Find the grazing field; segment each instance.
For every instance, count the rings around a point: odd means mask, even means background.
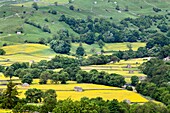
[[[12,113],[12,110],[10,110],[0,109],[0,113]]]
[[[25,89],[32,88],[36,88],[44,90],[50,89],[48,88],[53,89],[59,91],[73,91],[75,86],[77,86],[81,87],[85,90],[92,90],[107,89],[111,90],[122,89],[120,88],[114,87],[101,85],[93,84],[86,84],[84,83],[80,84],[74,83],[72,84],[62,84],[64,85],[60,84],[56,84],[58,85],[52,84],[44,85],[40,85],[34,84],[36,85],[30,85],[30,87],[24,87],[18,86],[19,89]]]
[[[0,75],[0,80],[10,80],[10,78],[9,77],[5,77],[1,72]],[[19,80],[19,78],[17,77],[12,77],[12,80]]]
[[[58,84],[60,85],[30,85],[30,87],[27,87],[23,88],[20,86],[18,86],[18,88],[21,93],[19,97],[25,97],[24,92],[29,88],[37,88],[43,90],[52,89],[56,90],[57,95],[57,99],[60,100],[61,100],[65,99],[70,98],[74,100],[79,100],[83,97],[95,98],[96,97],[101,97],[106,100],[118,99],[118,101],[122,101],[126,99],[130,100],[132,102],[139,102],[141,103],[149,101],[137,93],[130,91],[125,90],[120,88],[108,86],[92,84],[70,84],[62,85]],[[73,90],[75,86],[79,86],[83,88],[85,90],[82,92],[77,92],[73,91]]]
[[[6,55],[1,55],[0,58],[0,63],[1,65],[5,65],[7,66],[15,62],[29,62],[34,61],[36,62],[42,60],[48,60],[55,56],[57,54],[52,50],[51,50],[49,46],[47,46],[39,44],[17,44],[19,45],[14,45],[2,47],[2,50],[3,48],[6,52]]]
[[[124,60],[119,61],[121,62],[114,63],[103,65],[98,65],[86,66],[82,66],[81,69],[87,71],[91,71],[89,70],[95,69],[99,71],[104,71],[110,73],[114,73],[119,74],[125,77],[126,82],[128,82],[129,84],[130,80],[129,79],[130,77],[136,75],[134,76],[145,77],[147,76],[142,73],[141,72],[138,68],[142,63],[147,61],[147,58],[139,58],[137,59],[131,59],[126,61]],[[127,68],[128,65],[132,66],[129,68]]]
[[[145,47],[146,45],[146,43],[138,42],[132,43],[128,43],[124,42],[126,43],[119,43],[105,44],[104,48],[103,46],[104,51],[120,51],[118,50],[123,51],[128,50],[127,45],[127,44],[131,44],[132,45],[132,49],[135,51],[140,47]]]
[[[118,99],[118,101],[122,101],[126,99],[130,100],[132,102],[139,102],[141,103],[149,101],[137,93],[125,90],[121,88],[109,86],[102,85],[92,84],[83,83],[79,84],[74,81],[68,81],[67,84],[51,84],[49,80],[46,85],[38,85],[39,79],[34,79],[32,84],[28,87],[24,87],[20,85],[17,85],[17,88],[20,93],[19,97],[22,98],[24,98],[25,97],[24,92],[25,94],[26,90],[34,88],[40,89],[44,91],[48,89],[52,89],[56,90],[57,95],[57,99],[60,100],[61,100],[65,99],[70,98],[74,100],[79,100],[83,97],[95,98],[96,97],[101,97],[106,100]],[[76,86],[83,87],[81,88],[85,91],[81,92],[75,92],[74,89],[75,85]],[[0,75],[0,80],[9,80],[9,78],[5,78],[3,74]],[[6,89],[7,86],[1,85],[0,84],[0,89]],[[13,82],[22,82],[17,78],[15,78],[16,80]],[[14,80],[14,77],[13,79]]]
[[[60,5],[68,4],[68,0],[40,0],[37,2],[39,6],[43,6],[54,5],[54,2],[57,2],[59,6]],[[15,6],[19,6],[24,5],[26,7],[32,7],[33,2],[34,4],[33,0],[28,0],[25,2],[16,4],[12,4]]]
[[[78,92],[71,91],[65,92],[61,92],[63,91],[57,92],[58,98],[59,99],[64,100],[62,99],[70,98],[74,100],[79,100],[83,97],[87,97],[92,98],[101,97],[105,100],[109,100],[116,99],[119,101],[122,101],[126,99],[130,100],[131,102],[142,103],[149,101],[140,95],[134,92],[129,91],[125,90],[88,90],[90,91]]]
[[[146,43],[138,42],[134,42],[136,43],[105,43],[104,47],[103,48],[104,51],[108,53],[106,54],[111,54],[115,51],[119,51],[119,50],[123,51],[128,50],[127,45],[127,44],[131,44],[132,45],[132,49],[135,51],[140,47],[145,47],[146,45]],[[101,51],[101,47],[100,49],[98,44],[87,45],[89,44],[82,43],[83,48],[84,48],[87,55],[90,54],[98,53]],[[71,53],[74,54],[76,53],[76,50],[79,45],[79,43],[72,43]]]
[[[94,50],[95,52],[99,52],[102,50],[100,49],[98,44],[95,44],[89,45],[85,43],[82,43],[82,45],[87,55],[89,54],[93,54],[95,53],[91,50]],[[76,50],[79,46],[79,43],[72,43],[71,46],[71,52],[72,54],[76,54]]]

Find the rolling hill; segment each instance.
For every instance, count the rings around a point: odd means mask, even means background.
[[[110,21],[119,22],[123,19],[129,17],[133,18],[137,18],[143,15],[162,15],[166,14],[169,10],[170,1],[166,0],[162,1],[163,0],[85,0],[87,1],[79,0],[71,0],[70,4],[67,0],[37,0],[37,3],[40,9],[36,11],[36,10],[32,8],[32,3],[35,1],[31,0],[2,0],[0,3],[0,33],[1,31],[0,37],[1,43],[22,43],[25,41],[36,42],[41,38],[45,38],[46,40],[56,34],[61,29],[66,29],[72,34],[76,37],[80,35],[78,34],[71,29],[70,26],[63,22],[59,22],[58,20],[63,14],[71,18],[77,18],[86,19],[89,15],[93,18],[104,18]],[[47,33],[31,25],[25,23],[23,22],[28,19],[33,22],[42,26],[46,25],[50,28],[51,32],[52,33]],[[16,30],[21,27],[22,27],[24,32],[22,35],[16,35]],[[48,13],[49,10],[53,10],[57,11],[57,12],[56,16],[55,14]],[[162,9],[160,10],[162,11],[158,12],[153,11],[153,7]],[[70,6],[74,6],[74,10],[70,10],[69,8]],[[54,2],[58,2],[58,6],[54,6]],[[114,9],[118,6],[119,6],[119,10]],[[125,7],[127,9],[128,7],[128,11],[125,11]],[[46,17],[48,20],[48,22],[45,21]]]

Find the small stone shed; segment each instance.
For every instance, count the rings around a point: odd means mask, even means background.
[[[83,90],[83,88],[78,86],[75,86],[74,89],[74,91],[78,92],[82,92]]]
[[[31,86],[27,83],[24,83],[23,82],[22,87],[28,87]]]

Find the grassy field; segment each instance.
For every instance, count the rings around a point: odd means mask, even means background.
[[[139,102],[141,103],[149,101],[140,95],[134,92],[129,91],[114,87],[106,86],[102,85],[88,84],[70,84],[62,85],[58,84],[60,85],[30,85],[30,87],[26,87],[22,88],[21,86],[18,86],[18,88],[21,93],[19,97],[21,98],[25,97],[24,92],[29,88],[37,88],[42,90],[46,90],[50,88],[51,90],[51,88],[55,90],[56,90],[57,95],[57,99],[60,100],[61,100],[65,99],[70,98],[74,100],[79,100],[83,97],[95,98],[96,97],[101,97],[106,100],[118,99],[118,101],[122,101],[126,99],[128,99],[132,102]],[[83,88],[85,90],[82,92],[77,92],[73,91],[73,90],[75,86],[79,86]]]
[[[103,46],[104,51],[120,51],[118,50],[123,51],[128,50],[127,45],[128,44],[130,44],[128,43],[124,42],[126,43],[116,43],[112,44],[114,43],[109,44],[105,44],[104,48]],[[132,45],[132,49],[135,51],[140,47],[145,47],[146,45],[146,43],[136,42],[134,43],[130,43]]]
[[[110,16],[114,22],[118,22],[123,19],[127,17],[137,18],[140,15],[157,15],[166,14],[165,10],[169,10],[169,6],[170,2],[169,0],[165,0],[163,3],[161,0],[154,1],[156,0],[137,0],[139,1],[133,0],[120,0],[116,0],[109,2],[107,0],[84,0],[86,1],[78,0],[74,0],[74,2],[68,4],[68,0],[40,0],[36,3],[39,5],[39,10],[37,11],[30,7],[33,2],[33,0],[16,0],[16,2],[12,1],[0,2],[0,31],[3,31],[3,35],[4,36],[0,35],[0,40],[10,44],[11,43],[22,43],[26,40],[34,42],[37,42],[40,38],[44,38],[47,40],[48,38],[52,38],[52,35],[57,33],[60,29],[68,29],[68,31],[76,37],[80,36],[72,30],[68,25],[63,22],[59,22],[58,20],[61,15],[64,14],[68,17],[81,18],[86,20],[87,16],[92,16],[92,18],[101,17],[109,20]],[[42,30],[30,25],[25,24],[23,20],[28,19],[33,22],[37,24],[40,24],[41,26],[48,25],[51,30],[52,34],[46,33],[45,34]],[[19,36],[15,34],[15,32],[18,27],[23,27],[24,29],[24,34]],[[106,45],[108,46],[105,46],[104,50],[115,50],[113,49],[119,50],[119,48],[115,48],[115,47],[111,45]],[[162,9],[162,11],[157,13],[153,11],[153,7],[157,7]],[[50,10],[55,10],[59,13],[56,15],[54,15],[47,13]],[[75,11],[70,10],[68,6],[73,5],[76,9],[80,8],[80,11],[75,10]],[[120,5],[121,12],[114,10],[118,3],[119,7]],[[123,11],[127,5],[129,10],[128,12]],[[58,2],[59,6],[54,6],[54,2]],[[46,17],[49,21],[50,22],[45,22],[44,20]],[[134,50],[136,50],[136,45],[134,45]],[[24,11],[27,13],[23,14],[23,12]],[[8,7],[4,6],[8,4]],[[31,12],[35,12],[33,13],[31,15]],[[96,1],[96,5],[94,2]],[[20,6],[24,5],[24,7]],[[142,9],[139,7],[143,7]],[[88,49],[87,54],[89,51]]]
[[[107,53],[105,54],[113,54],[114,51],[119,51],[119,50],[123,51],[128,50],[127,45],[127,44],[131,44],[132,45],[132,49],[135,51],[140,47],[145,47],[146,45],[146,43],[136,42],[134,43],[105,43],[104,48],[103,46],[103,50]],[[82,45],[85,50],[85,51],[87,55],[89,54],[93,54],[95,53],[91,50],[93,50],[97,53],[101,51],[101,47],[100,49],[98,44],[94,44],[90,45],[83,43]],[[73,54],[77,53],[76,52],[76,50],[79,45],[79,43],[72,43],[71,52]]]
[[[10,110],[0,109],[0,113],[12,113],[12,110]]]
[[[15,62],[29,62],[34,61],[36,62],[42,60],[48,60],[55,56],[57,54],[52,50],[51,50],[49,46],[42,45],[38,44],[17,44],[19,45],[14,45],[2,47],[2,50],[3,48],[6,52],[6,55],[1,55],[0,58],[0,64],[3,65],[9,65]]]
[[[71,84],[72,83],[68,84],[64,85],[66,84],[62,85],[62,84],[55,85],[49,84],[45,85],[41,85],[33,84],[35,85],[30,85],[30,87],[18,87],[20,90],[20,88],[25,89],[32,88],[36,88],[44,90],[46,90],[50,88],[58,91],[73,91],[75,86],[77,86],[81,87],[85,90],[91,90],[95,89],[93,90],[106,89],[111,90],[122,89],[120,88],[114,87],[101,85],[93,84],[87,84],[83,83],[81,84],[73,83]]]
[[[134,92],[128,91],[121,88],[109,86],[102,85],[92,84],[83,83],[79,84],[74,81],[67,81],[67,84],[51,84],[50,80],[46,85],[38,85],[39,79],[34,79],[32,84],[28,87],[22,87],[21,85],[17,85],[18,90],[20,93],[19,97],[22,98],[26,97],[25,96],[24,94],[26,90],[34,88],[40,89],[44,91],[48,89],[52,89],[56,90],[57,94],[57,99],[61,100],[65,99],[70,98],[74,100],[79,100],[83,97],[95,98],[96,97],[101,97],[106,100],[118,99],[120,101],[127,99],[128,99],[132,102],[145,102],[149,101],[140,95]],[[74,89],[75,85],[76,86],[82,87],[84,91],[82,92],[75,92]],[[5,78],[3,74],[0,74],[0,80],[9,80],[9,78]],[[11,79],[16,81],[14,81],[14,83],[21,83],[21,81],[16,77]],[[6,86],[2,85],[2,87],[0,84],[0,89],[6,89]]]
[[[54,2],[57,2],[59,6],[60,5],[63,5],[68,3],[68,0],[40,0],[38,3],[39,6],[45,6],[54,5]],[[19,4],[14,4],[14,6],[20,6],[24,5],[26,7],[32,7],[33,1],[34,0],[27,0],[26,2],[18,3]]]
[[[60,100],[61,100],[65,99],[70,98],[74,100],[79,100],[83,97],[95,98],[96,97],[101,97],[106,100],[118,99],[118,101],[122,101],[126,99],[128,99],[132,102],[139,102],[141,103],[149,101],[137,93],[129,91],[116,87],[107,86],[103,85],[91,84],[87,84],[85,83],[79,84],[73,81],[68,81],[67,84],[53,84],[49,83],[45,85],[40,85],[36,82],[40,81],[37,79],[35,79],[33,84],[28,87],[22,87],[21,85],[17,85],[18,90],[20,93],[19,97],[22,98],[24,98],[25,97],[24,92],[25,94],[26,90],[34,88],[40,89],[44,91],[48,89],[52,89],[56,90],[57,95],[57,99]],[[75,92],[74,89],[75,85],[76,86],[82,87],[84,91],[82,92]],[[0,89],[6,89],[6,86],[0,86]],[[3,76],[0,76],[0,80],[2,77]]]
[[[0,75],[0,80],[10,80],[10,78],[9,77],[5,77],[1,72]],[[19,78],[17,77],[12,77],[12,80],[19,80]]]
[[[125,90],[89,90],[87,91],[82,92],[68,91],[57,91],[57,99],[59,100],[63,100],[69,98],[73,99],[74,100],[79,100],[83,97],[93,98],[97,97],[101,97],[105,100],[109,100],[116,99],[119,101],[122,101],[126,99],[130,100],[132,102],[139,103],[143,103],[149,101],[140,95],[134,92],[129,91]],[[26,90],[18,90],[22,92],[20,95],[20,97],[25,97],[24,93],[25,93]]]
[[[122,60],[120,62],[103,65],[98,65],[86,66],[82,66],[81,69],[87,71],[91,71],[89,70],[95,69],[99,71],[100,73],[100,71],[104,71],[110,73],[114,73],[119,74],[124,76],[127,83],[131,82],[130,81],[130,77],[136,75],[134,76],[145,77],[147,76],[142,73],[141,72],[138,68],[142,63],[148,61],[144,59],[148,59],[146,58],[139,58],[137,59],[131,59],[126,61]],[[126,67],[128,64],[131,65],[131,68],[128,68]],[[132,70],[135,72],[133,73],[129,73],[129,71],[130,71]]]

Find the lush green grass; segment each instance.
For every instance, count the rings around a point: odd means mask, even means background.
[[[95,52],[100,52],[101,50],[98,45],[99,44],[94,44],[90,45],[83,43],[82,45],[85,50],[85,51],[87,55],[89,54],[93,54],[95,53],[91,51],[93,50],[94,48]],[[79,43],[72,43],[71,48],[71,53],[74,54],[76,53],[76,49],[79,47]]]
[[[69,0],[41,0],[38,4],[41,8],[37,11],[30,7],[33,2],[32,0],[15,0],[19,2],[12,5],[12,1],[8,2],[4,2],[0,3],[1,4],[7,4],[10,6],[9,7],[5,6],[1,6],[0,9],[0,31],[4,31],[5,38],[0,35],[1,40],[9,42],[23,43],[25,40],[32,41],[37,41],[41,38],[45,38],[47,41],[47,38],[51,38],[53,34],[57,34],[57,31],[59,31],[59,29],[68,29],[70,33],[74,35],[75,36],[80,36],[72,30],[67,24],[58,21],[59,17],[63,14],[64,14],[68,17],[80,18],[85,19],[89,15],[93,17],[93,18],[98,17],[102,17],[108,19],[112,16],[113,17],[113,21],[116,22],[121,20],[127,17],[131,17],[134,18],[139,17],[136,15],[141,15],[145,14],[147,15],[164,14],[167,12],[164,10],[169,10],[169,7],[170,1],[166,1],[162,2],[161,0],[154,1],[156,0],[131,0],[129,3],[129,0],[116,0],[109,2],[106,0],[86,0],[84,1],[80,0],[76,0],[72,3],[67,5],[68,1]],[[52,32],[52,34],[45,33],[41,30],[37,28],[30,25],[24,24],[24,20],[27,18],[36,23],[42,25],[40,26],[47,25],[48,25]],[[22,26],[24,29],[24,35],[14,35],[17,28]],[[153,7],[157,7],[162,9],[162,11],[158,13],[155,13],[152,9]],[[46,12],[51,9],[51,10],[55,10],[59,13],[57,15],[53,15]],[[80,11],[74,10],[76,11],[69,10],[69,5],[73,5],[76,9],[80,8]],[[121,13],[116,10],[115,11],[116,4],[113,2],[117,2],[121,9]],[[115,50],[109,45],[104,48],[104,49],[108,51],[109,50]],[[127,5],[129,9],[129,12],[122,11],[124,10]],[[55,2],[58,2],[59,6],[57,6],[51,5]],[[45,22],[44,19],[48,17],[49,21],[50,22]],[[31,11],[35,11],[33,15],[29,15]],[[136,50],[136,45],[134,45],[134,50]],[[23,11],[26,11],[26,14],[23,14]],[[23,15],[24,19],[20,19]],[[12,36],[8,36],[8,34],[12,34]],[[95,1],[98,3],[94,4],[94,2]],[[3,18],[3,15],[5,15],[5,18]],[[20,6],[24,5],[24,7]],[[139,7],[143,7],[142,9]],[[3,12],[6,11],[6,13]]]
[[[119,51],[119,50],[123,51],[128,50],[127,45],[127,44],[131,44],[132,46],[132,48],[135,52],[139,47],[143,47],[147,44],[146,43],[136,42],[134,43],[105,43],[105,46],[103,48],[105,52],[108,52],[105,54],[113,54],[114,51]],[[87,55],[92,54],[98,53],[101,51],[101,47],[100,49],[98,44],[87,45],[89,44],[82,43],[83,48],[84,48]],[[79,45],[79,43],[72,43],[71,52],[73,54],[77,53],[76,52],[76,50]],[[96,52],[91,51],[93,50]]]
[[[54,2],[57,2],[59,6],[60,5],[63,5],[68,3],[68,0],[39,0],[41,1],[37,2],[39,6],[43,6],[41,7],[45,6],[54,5]],[[26,7],[32,7],[32,4],[35,2],[32,0],[27,0],[26,2],[22,2],[17,4],[14,4],[14,6],[20,6],[24,5]]]

